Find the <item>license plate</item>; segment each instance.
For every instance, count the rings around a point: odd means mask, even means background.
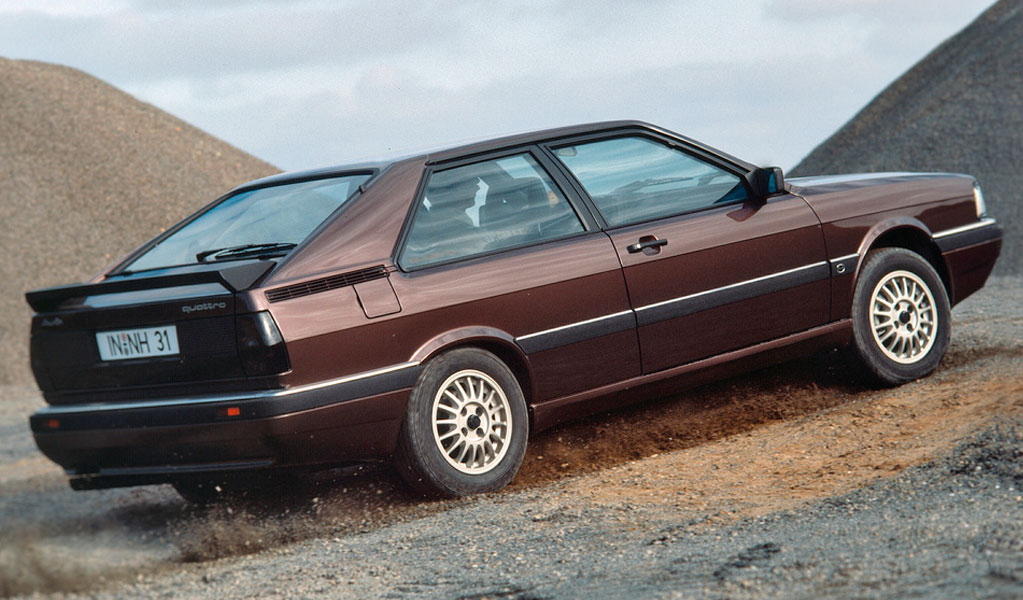
[[[165,325],[158,327],[96,332],[96,338],[101,359],[105,361],[110,361],[159,356],[175,355],[179,353],[176,326],[172,325]]]

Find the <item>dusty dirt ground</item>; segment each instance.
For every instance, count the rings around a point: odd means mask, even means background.
[[[608,597],[632,591],[652,596],[815,595],[828,592],[827,584],[804,576],[799,587],[739,587],[720,573],[747,572],[751,564],[802,544],[788,520],[820,518],[843,497],[871,492],[871,505],[842,524],[834,540],[885,514],[880,506],[903,506],[907,477],[919,480],[912,489],[952,485],[955,469],[934,467],[993,427],[1023,422],[1023,279],[1000,277],[954,311],[952,344],[940,370],[929,378],[894,389],[874,390],[862,386],[840,353],[794,362],[546,431],[534,438],[517,480],[500,494],[452,501],[424,501],[408,494],[386,467],[325,476],[283,489],[270,499],[203,509],[189,508],[166,486],[75,493],[67,488],[61,471],[35,451],[24,418],[42,402],[31,387],[0,387],[0,595],[84,593],[106,597],[251,596],[450,597],[573,597],[580,594]],[[650,544],[667,544],[688,534],[691,548],[721,549],[723,560],[701,588],[649,587],[686,571],[676,564],[665,573],[641,576]],[[962,527],[1001,530],[1023,523],[1023,478],[996,498],[973,498]],[[996,595],[1012,589],[1023,595],[1023,548],[1009,544],[999,557],[1010,565],[992,589],[962,576],[974,588]],[[867,578],[871,587],[842,588],[855,596],[902,595],[916,572],[909,558],[902,579]],[[790,531],[789,546],[753,543],[772,527]],[[1020,466],[1023,450],[999,460]],[[954,538],[946,536],[940,543],[955,550]],[[594,584],[593,573],[601,573],[606,587]],[[672,559],[695,564],[691,555]],[[1012,439],[998,448],[1019,447]]]

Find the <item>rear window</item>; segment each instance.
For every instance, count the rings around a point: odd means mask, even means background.
[[[275,186],[243,192],[229,197],[214,206],[140,256],[127,267],[131,272],[180,265],[251,257],[270,254],[281,255],[303,241],[320,224],[350,199],[371,174],[358,174]]]
[[[433,173],[430,177],[422,200],[413,219],[400,262],[402,268],[411,269],[561,238],[583,231],[584,227],[573,209],[547,174],[528,152]]]

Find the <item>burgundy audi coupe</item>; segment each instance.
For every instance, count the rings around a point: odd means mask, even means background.
[[[779,168],[761,168],[693,140],[639,121],[582,125],[513,136],[382,162],[279,175],[242,185],[144,245],[89,282],[26,293],[33,310],[30,363],[48,405],[29,419],[39,449],[65,469],[75,490],[170,482],[188,499],[201,500],[284,469],[327,468],[366,461],[392,460],[404,479],[419,492],[451,496],[499,490],[515,476],[530,434],[569,418],[809,352],[848,345],[877,384],[894,385],[927,375],[937,367],[948,345],[951,307],[983,286],[1000,252],[1002,230],[987,213],[980,188],[971,176],[942,173],[889,173],[784,179]]]

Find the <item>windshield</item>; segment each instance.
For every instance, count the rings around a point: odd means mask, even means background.
[[[264,255],[282,255],[305,239],[320,223],[351,198],[358,188],[371,174],[358,174],[257,189],[230,196],[157,244],[126,267],[132,271],[138,271],[206,261],[227,260]]]

